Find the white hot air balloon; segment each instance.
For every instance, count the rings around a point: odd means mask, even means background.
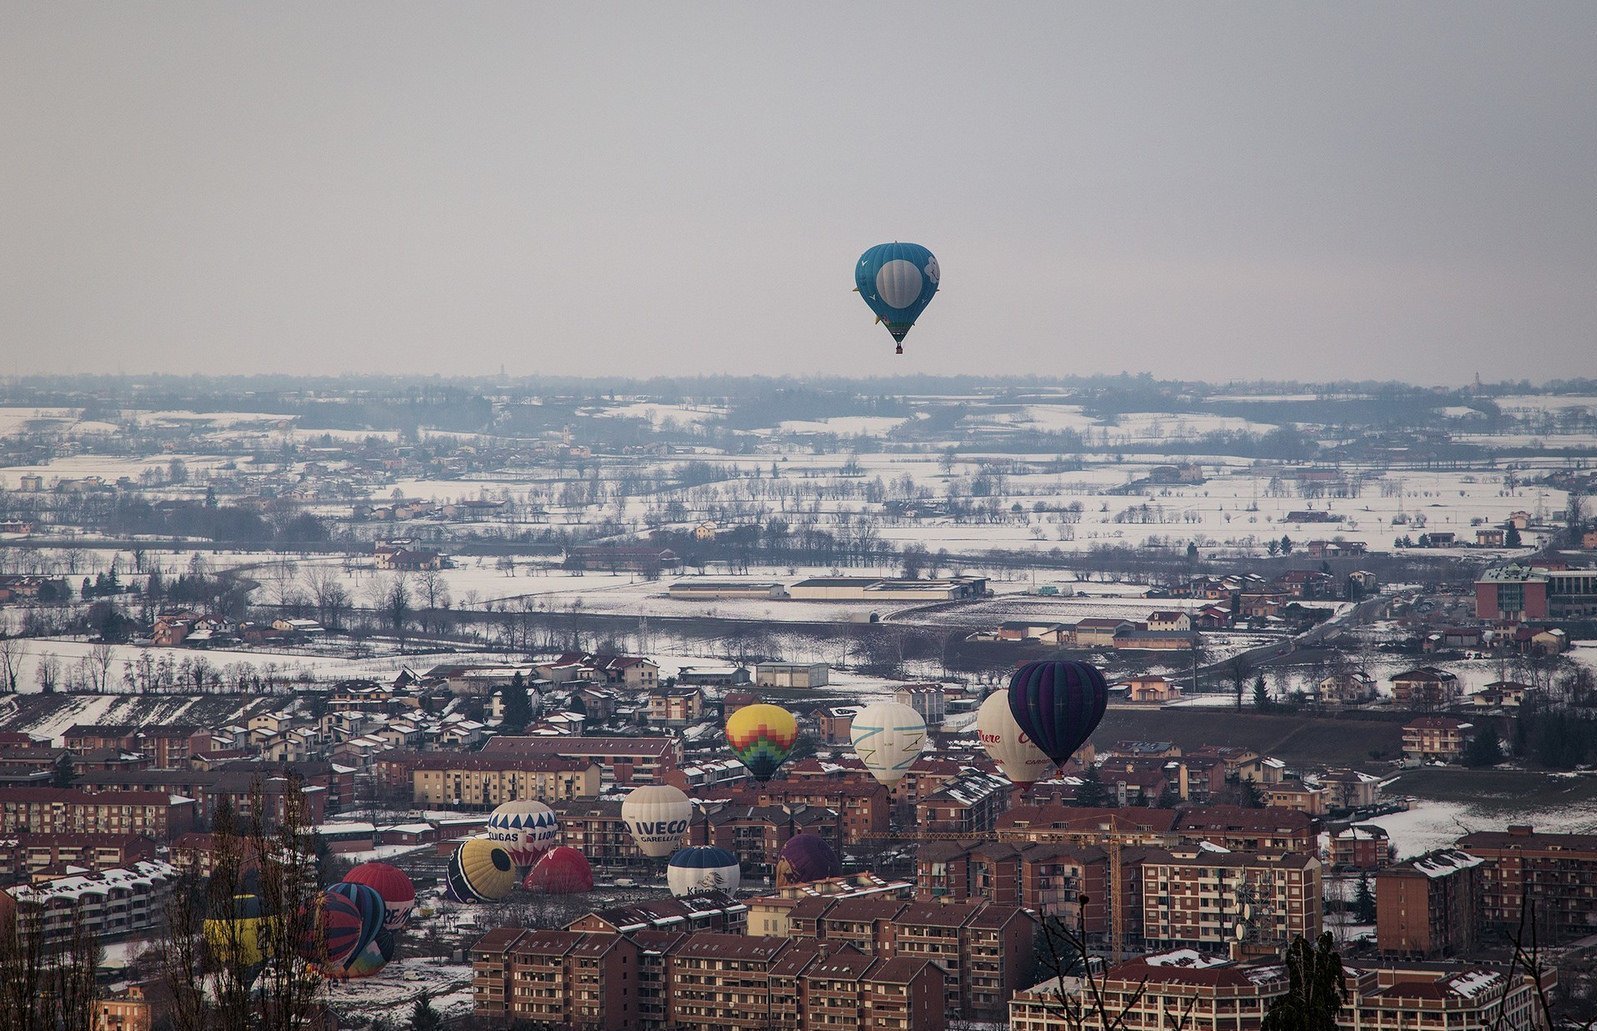
[[[534,799],[521,799],[507,802],[497,807],[489,817],[486,836],[509,852],[515,865],[521,868],[530,868],[540,855],[554,845],[559,831],[558,821],[552,810],[545,804]]]
[[[665,858],[677,849],[688,830],[694,807],[686,794],[674,786],[662,785],[645,785],[632,789],[621,805],[621,816],[643,853],[652,858]]]
[[[740,884],[740,864],[736,855],[727,850],[712,846],[692,846],[680,850],[672,856],[667,869],[667,881],[673,895],[682,896],[704,891],[717,890],[729,893],[735,892]]]
[[[876,779],[884,785],[891,786],[903,778],[910,767],[923,751],[927,730],[924,718],[909,705],[894,701],[882,701],[868,705],[856,712],[851,725],[851,738],[857,756]]]
[[[1038,782],[1051,774],[1056,765],[1040,748],[1033,744],[1015,720],[1009,706],[1008,689],[995,692],[985,700],[978,711],[977,728],[981,743],[1009,780],[1023,786]]]

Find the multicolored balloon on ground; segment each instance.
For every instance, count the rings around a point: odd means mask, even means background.
[[[742,707],[726,720],[725,733],[731,750],[757,780],[767,781],[788,757],[797,739],[798,731],[796,719],[789,711],[779,706],[763,703]]]
[[[855,266],[856,288],[881,323],[885,325],[897,344],[897,353],[903,353],[902,341],[937,291],[940,283],[940,267],[934,255],[924,246],[912,243],[893,242],[876,245],[865,252]]]
[[[842,871],[841,862],[836,852],[826,840],[817,834],[806,831],[791,838],[781,849],[776,867],[776,882],[778,887],[826,879],[840,875]]]
[[[667,785],[644,785],[632,789],[622,803],[621,816],[643,853],[652,858],[664,858],[676,850],[692,821],[693,805],[687,795],[676,787]]]
[[[381,971],[393,957],[395,952],[395,936],[387,931],[380,931],[377,936],[354,955],[340,968],[334,971],[324,971],[328,976],[341,980],[361,978],[371,976]]]
[[[528,890],[553,895],[564,895],[584,893],[592,890],[594,886],[594,874],[590,863],[580,851],[570,846],[558,846],[547,851],[540,857],[526,876],[522,886]]]
[[[508,896],[515,886],[517,880],[510,854],[502,847],[487,838],[468,838],[456,850],[448,861],[445,878],[447,890],[451,898],[461,902],[485,902],[498,901]]]
[[[1016,721],[1011,711],[1008,690],[999,690],[988,696],[978,710],[977,725],[979,739],[987,752],[1008,779],[1015,784],[1026,786],[1047,778],[1055,769],[1056,763],[1034,744]]]
[[[558,819],[548,805],[534,799],[521,799],[504,803],[497,807],[490,816],[487,825],[487,838],[499,844],[508,851],[514,864],[519,868],[530,868],[537,860],[538,856],[554,844],[559,830]]]
[[[365,933],[370,923],[359,904],[347,895],[334,892],[322,892],[307,904],[304,924],[305,930],[298,947],[298,955],[308,963],[323,971],[340,969],[371,940]]]
[[[901,780],[924,749],[927,727],[924,719],[912,706],[894,701],[880,701],[868,705],[856,712],[851,725],[851,736],[856,755],[876,779],[884,785],[891,786]]]
[[[682,896],[705,891],[718,890],[730,893],[735,892],[740,885],[741,873],[739,861],[736,855],[725,849],[713,846],[693,846],[679,850],[672,856],[667,868],[667,881],[673,895]]]
[[[351,869],[344,879],[346,883],[363,884],[376,890],[382,898],[386,909],[384,929],[393,932],[402,929],[407,923],[416,901],[416,893],[411,879],[398,868],[386,863],[372,861],[360,864]]]
[[[1063,764],[1084,743],[1103,718],[1108,700],[1108,685],[1101,672],[1088,662],[1051,660],[1025,663],[1011,676],[1008,704],[1016,722],[1036,746],[1056,763]]]

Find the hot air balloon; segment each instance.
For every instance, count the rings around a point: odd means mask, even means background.
[[[688,796],[676,787],[665,785],[645,785],[632,789],[622,803],[621,815],[643,853],[652,858],[665,858],[676,849],[689,828],[694,808]]]
[[[842,872],[840,859],[835,851],[825,839],[815,833],[805,832],[792,837],[781,849],[776,867],[776,882],[778,887],[814,881],[839,876]]]
[[[542,802],[531,798],[507,802],[497,807],[490,816],[487,825],[487,838],[499,844],[509,852],[513,863],[519,868],[529,868],[535,863],[539,855],[553,845],[558,834],[558,821],[552,810]]]
[[[856,713],[851,724],[851,736],[855,751],[860,760],[880,783],[891,786],[901,780],[923,751],[926,733],[926,724],[922,716],[909,705],[893,701],[868,704]]]
[[[416,893],[410,878],[397,868],[389,864],[380,862],[367,862],[355,866],[344,878],[345,882],[367,885],[377,891],[384,901],[386,909],[384,929],[393,932],[402,929],[407,923],[416,901]]]
[[[1064,763],[1083,744],[1102,719],[1107,705],[1108,686],[1101,672],[1088,662],[1052,660],[1025,663],[1012,675],[1009,692],[1009,708],[1016,721],[1032,742],[1057,763]]]
[[[1056,765],[1049,756],[1036,746],[1017,722],[1010,710],[1009,691],[1000,689],[989,696],[978,710],[977,727],[980,740],[989,755],[999,766],[1004,775],[1013,783],[1024,786],[1049,777]]]
[[[366,884],[345,882],[330,885],[325,889],[327,893],[341,895],[351,900],[360,912],[363,920],[361,942],[356,951],[373,941],[383,929],[387,914],[387,906],[381,894],[374,888]]]
[[[782,707],[770,704],[754,704],[739,709],[727,719],[725,729],[728,742],[734,753],[757,780],[768,780],[791,752],[797,737],[797,725],[794,715]]]
[[[594,886],[594,877],[591,865],[585,856],[577,849],[569,846],[558,846],[543,853],[523,881],[523,888],[552,895],[578,894],[592,890]]]
[[[881,323],[885,324],[897,345],[896,353],[903,354],[902,341],[939,288],[940,272],[937,260],[927,248],[918,244],[895,242],[876,245],[866,251],[856,265],[856,288]]]
[[[368,921],[356,902],[344,894],[324,892],[307,904],[309,912],[305,921],[305,930],[298,947],[300,957],[319,969],[339,969],[370,941],[363,937]]]
[[[461,844],[448,861],[445,880],[449,895],[459,902],[484,902],[501,900],[509,895],[516,883],[514,867],[509,854],[503,847],[485,838],[469,838]]]
[[[380,972],[394,956],[396,945],[394,935],[387,931],[380,931],[374,939],[355,954],[341,967],[331,971],[323,970],[327,975],[341,980],[368,977]]]
[[[259,898],[252,894],[235,895],[220,911],[204,921],[203,934],[208,950],[223,970],[234,971],[245,985],[251,984],[265,967],[270,918],[264,916]],[[0,932],[4,931],[3,923],[0,923]]]
[[[741,877],[739,860],[736,855],[725,849],[712,846],[692,846],[678,851],[672,856],[667,869],[667,882],[673,894],[679,896],[717,889],[731,894],[739,887]]]

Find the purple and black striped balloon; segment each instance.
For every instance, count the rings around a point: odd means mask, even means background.
[[[1016,722],[1035,745],[1057,763],[1063,764],[1086,740],[1102,719],[1107,705],[1108,686],[1101,672],[1089,663],[1077,661],[1034,661],[1022,665],[1010,678],[1009,705]]]

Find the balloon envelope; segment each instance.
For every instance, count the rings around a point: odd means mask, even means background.
[[[842,872],[840,859],[828,842],[817,834],[806,832],[795,836],[788,841],[781,850],[776,868],[776,878],[778,886],[809,882],[838,876]]]
[[[383,929],[387,913],[387,907],[380,893],[374,888],[362,883],[342,882],[327,887],[325,892],[349,898],[360,912],[363,920],[360,943],[356,947],[356,953],[376,938]]]
[[[1029,785],[1048,777],[1056,766],[1052,759],[1033,743],[1015,719],[1011,711],[1008,690],[999,690],[990,695],[979,708],[977,723],[979,739],[991,758],[996,762],[1005,776],[1015,784]]]
[[[391,932],[402,929],[407,923],[416,901],[414,885],[408,876],[392,865],[380,862],[367,862],[355,866],[344,878],[345,882],[366,885],[377,891],[382,898],[386,909],[384,928]]]
[[[212,956],[226,969],[239,971],[246,983],[252,982],[264,967],[269,942],[265,940],[271,920],[264,915],[259,898],[252,894],[234,895],[229,903],[203,924],[203,936]]]
[[[472,838],[463,842],[451,857],[446,868],[446,887],[451,897],[462,902],[479,902],[498,901],[508,896],[516,884],[514,867],[509,854],[504,848],[485,838]]]
[[[299,956],[318,968],[340,967],[368,942],[362,940],[367,921],[357,903],[349,897],[338,893],[324,892],[307,904],[309,911],[304,933],[299,945]]]
[[[371,942],[359,950],[342,965],[331,969],[322,968],[325,975],[342,980],[371,976],[381,971],[392,958],[395,951],[395,938],[390,932],[382,931]]]
[[[1041,750],[1057,763],[1063,763],[1084,743],[1102,719],[1107,706],[1108,686],[1101,672],[1088,662],[1052,660],[1025,663],[1012,675],[1009,693],[1010,710],[1019,726]]]
[[[594,877],[591,865],[585,856],[577,849],[569,846],[558,846],[544,853],[537,861],[527,875],[523,883],[524,888],[553,895],[577,894],[592,890],[594,886]]]
[[[756,778],[762,781],[769,779],[791,752],[797,737],[797,722],[792,713],[779,706],[768,704],[756,704],[743,707],[727,719],[725,729],[728,742],[732,750]]]
[[[558,820],[549,806],[535,799],[522,799],[504,803],[495,809],[488,820],[486,836],[506,849],[517,867],[526,868],[532,866],[540,855],[553,845],[558,834]]]
[[[622,802],[621,815],[643,853],[652,858],[662,858],[671,854],[678,846],[689,828],[693,812],[692,801],[680,789],[667,785],[643,785],[633,789]]]
[[[879,782],[890,786],[902,779],[910,767],[923,751],[927,728],[923,717],[908,704],[892,701],[869,704],[856,713],[851,724],[851,737],[857,756]]]
[[[725,849],[712,846],[692,846],[679,851],[672,856],[667,869],[668,884],[673,894],[679,896],[717,889],[731,894],[739,888],[741,877],[740,864],[736,855]]]
[[[900,344],[939,288],[940,270],[937,260],[927,248],[918,244],[896,242],[877,245],[866,251],[855,265],[856,287],[864,300],[896,341]]]

